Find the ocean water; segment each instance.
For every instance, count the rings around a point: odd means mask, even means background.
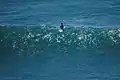
[[[118,0],[75,0],[77,1],[69,0],[4,0],[0,1],[0,24],[7,25],[39,25],[44,24],[57,26],[61,23],[59,22],[63,22],[68,26],[78,26],[76,27],[83,25],[83,26],[102,27],[119,27],[120,23],[120,15],[119,17],[120,11],[120,1]]]
[[[23,0],[2,0],[0,3],[0,80],[119,80],[120,78],[120,57],[119,59],[120,53],[120,26],[119,28],[120,20],[120,1],[118,0],[75,0],[77,1],[69,0]],[[65,31],[60,32],[59,25],[62,21],[65,26]]]
[[[59,28],[58,28],[51,26],[39,26],[37,27],[33,27],[25,28],[21,27],[11,28],[7,28],[1,27],[0,30],[0,64],[0,79],[3,80],[62,80],[60,79],[67,80],[65,79],[74,80],[81,80],[79,79],[86,80],[119,80],[120,78],[120,57],[119,59],[120,53],[119,55],[120,49],[119,51],[120,45],[120,28],[115,28],[111,29],[105,28],[86,28],[82,27],[72,28],[66,28],[64,32],[59,32]]]

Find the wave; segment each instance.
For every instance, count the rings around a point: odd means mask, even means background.
[[[25,27],[11,27],[1,26],[0,29],[0,47],[3,52],[7,50],[8,51],[14,51],[14,53],[16,53],[20,55],[23,54],[33,54],[45,52],[54,51],[61,51],[65,52],[79,50],[95,50],[112,51],[119,51],[120,45],[120,28],[97,28],[87,27],[89,28],[81,27],[74,27],[66,28],[65,31],[61,32],[60,33],[59,28],[51,26],[47,26]]]

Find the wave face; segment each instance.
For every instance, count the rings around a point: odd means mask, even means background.
[[[110,28],[112,29],[104,28],[86,28],[82,27],[72,28],[66,28],[65,31],[61,32],[60,32],[58,28],[51,26],[40,26],[36,27],[23,27],[25,28],[17,27],[11,27],[7,28],[3,27],[0,27],[0,47],[3,52],[8,51],[14,51],[14,53],[21,55],[26,54],[24,55],[29,55],[33,54],[46,52],[53,51],[58,51],[67,52],[77,50],[77,51],[82,50],[91,50],[98,51],[96,50],[103,51],[110,51],[108,52],[115,51],[119,51],[120,45],[120,29],[118,28]]]

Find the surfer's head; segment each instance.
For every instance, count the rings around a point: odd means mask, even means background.
[[[63,23],[60,24],[63,25]]]

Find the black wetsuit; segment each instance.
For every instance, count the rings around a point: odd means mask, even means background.
[[[60,29],[64,30],[64,26],[63,23],[61,23],[60,28]]]

